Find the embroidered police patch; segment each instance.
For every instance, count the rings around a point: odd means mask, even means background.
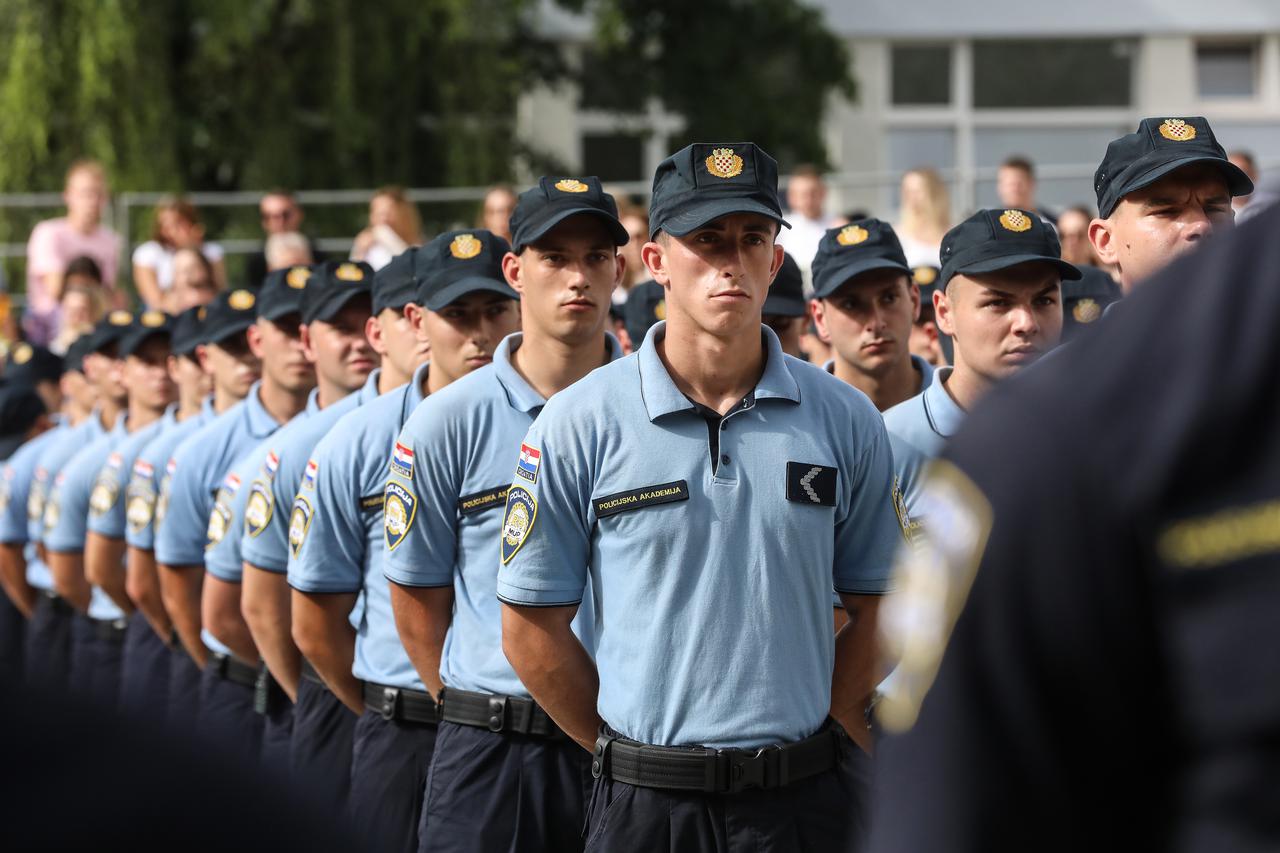
[[[811,505],[836,506],[838,472],[835,467],[788,461],[786,471],[786,498],[790,501]]]
[[[119,482],[114,469],[104,469],[98,475],[90,495],[89,504],[89,512],[92,517],[98,518],[108,513],[115,504],[119,494]]]
[[[508,492],[506,512],[502,530],[501,547],[501,557],[503,565],[508,564],[525,542],[537,517],[537,502],[533,495],[522,486],[512,486]]]
[[[687,481],[681,480],[662,484],[649,486],[604,496],[594,500],[594,507],[597,518],[603,518],[644,507],[689,500],[689,492]]]
[[[416,497],[400,483],[393,481],[387,483],[384,495],[384,533],[388,550],[393,551],[404,539],[412,524],[416,514]]]
[[[316,478],[318,474],[318,464],[313,458],[307,462],[301,482],[301,487],[306,489],[313,490],[316,488]]]
[[[146,528],[154,518],[156,503],[156,494],[151,477],[134,476],[131,480],[126,490],[126,521],[130,532],[136,535]]]
[[[466,515],[473,514],[501,506],[505,503],[510,486],[505,484],[484,490],[484,491],[459,497],[458,510],[460,514]]]
[[[900,486],[899,478],[895,474],[892,490],[892,502],[905,541],[910,544],[920,525],[918,521],[913,521],[910,516]]]
[[[536,483],[540,466],[541,450],[522,443],[516,474],[532,483]]]
[[[225,536],[232,523],[232,513],[230,507],[231,495],[224,490],[220,490],[209,519],[206,534],[206,542],[205,549],[209,550],[218,544]]]
[[[296,557],[308,533],[313,514],[313,508],[310,502],[302,495],[298,495],[295,500],[290,520],[288,535],[288,541],[291,554]]]
[[[250,494],[246,504],[245,515],[245,531],[252,538],[257,538],[269,524],[273,514],[273,495],[269,485],[264,480],[255,480],[251,486]]]
[[[46,485],[47,473],[43,473],[42,469],[38,469],[29,489],[27,507],[28,521],[34,523],[41,520],[43,516],[46,493]]]
[[[391,474],[410,480],[413,476],[414,453],[411,449],[397,442],[394,447],[390,465]]]

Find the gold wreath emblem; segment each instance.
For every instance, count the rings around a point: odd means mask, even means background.
[[[589,187],[585,184],[575,179],[564,179],[559,181],[554,185],[557,190],[568,193],[580,193],[588,191]]]
[[[118,326],[126,326],[132,323],[132,316],[129,311],[121,310],[114,310],[109,316],[108,321],[111,325]]]
[[[1102,316],[1102,309],[1094,299],[1090,298],[1082,298],[1076,302],[1072,309],[1072,315],[1075,320],[1080,323],[1085,324],[1094,322]]]
[[[844,246],[851,246],[859,244],[865,241],[869,238],[869,232],[860,226],[856,225],[848,225],[841,229],[836,238],[838,244]]]
[[[256,302],[256,296],[249,290],[240,289],[231,293],[228,299],[228,305],[234,310],[241,311],[245,311],[253,308]]]
[[[1182,119],[1166,119],[1158,128],[1161,135],[1166,139],[1177,142],[1182,142],[1194,140],[1197,134],[1196,128]]]
[[[365,277],[364,271],[357,265],[353,263],[342,263],[336,270],[334,274],[336,278],[344,281],[355,282],[362,281]]]
[[[936,281],[938,274],[938,270],[930,266],[920,266],[913,269],[913,278],[916,284],[920,286],[927,286],[932,284]]]
[[[312,274],[311,270],[305,266],[294,266],[288,273],[286,277],[286,284],[293,289],[304,289],[307,283]]]
[[[473,258],[480,254],[483,247],[481,242],[472,233],[457,235],[450,244],[450,252],[454,258],[465,260]]]
[[[203,322],[207,315],[207,308],[204,306],[200,306],[197,311],[196,318],[197,322]]]
[[[13,352],[12,359],[13,364],[18,365],[24,364],[31,360],[34,354],[33,349],[30,344],[24,342],[18,345]]]
[[[735,153],[732,148],[716,148],[705,160],[706,168],[711,175],[724,179],[728,179],[738,176],[742,172],[744,165],[743,159]]]
[[[1008,209],[1003,212],[999,218],[999,222],[1005,229],[1015,232],[1024,232],[1028,230],[1032,227],[1032,222],[1030,217],[1019,210],[1013,209]]]
[[[148,328],[158,328],[164,325],[166,317],[162,312],[151,310],[143,313],[140,318],[141,325]]]
[[[665,300],[661,300],[654,306],[654,315],[657,320],[661,321],[666,319],[666,309]]]

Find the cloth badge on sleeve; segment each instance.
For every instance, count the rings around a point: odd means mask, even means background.
[[[593,502],[597,518],[604,518],[624,512],[650,506],[688,500],[690,496],[687,481],[681,480],[663,484],[649,486],[600,497]]]
[[[392,474],[409,480],[413,478],[414,455],[413,450],[396,441],[390,463],[390,470]]]
[[[3,482],[0,482],[0,513],[8,512],[7,511],[11,495],[11,474],[10,469],[6,469]]]
[[[46,492],[47,472],[42,467],[36,467],[33,478],[29,489],[27,507],[28,521],[33,523],[41,519],[43,515]]]
[[[156,507],[156,493],[153,478],[150,473],[145,474],[140,471],[139,465],[143,465],[148,472],[152,470],[152,466],[144,462],[139,462],[134,465],[134,474],[126,489],[126,521],[129,531],[136,535],[146,528],[153,520]]]
[[[386,542],[389,551],[393,551],[405,538],[415,518],[417,501],[415,495],[397,481],[389,481],[386,486],[384,498],[384,530]]]
[[[262,473],[264,477],[268,482],[272,481],[278,469],[279,462],[278,455],[273,451],[269,451],[262,465]]]
[[[288,541],[291,554],[296,557],[306,538],[313,515],[313,508],[310,502],[303,495],[298,495],[295,500],[290,520],[288,535]]]
[[[310,490],[315,490],[316,486],[316,479],[318,472],[318,463],[313,459],[308,461],[304,473],[301,483],[301,487]]]
[[[359,503],[360,509],[366,512],[377,512],[383,509],[385,498],[385,494],[379,493],[380,494],[371,495],[360,498]]]
[[[245,515],[245,530],[252,539],[258,537],[269,524],[273,514],[273,495],[269,484],[260,478],[252,483],[249,497],[246,504]]]
[[[788,461],[786,471],[786,500],[804,504],[827,506],[836,506],[838,472],[835,467]]]
[[[501,506],[505,503],[510,485],[505,484],[487,489],[483,491],[459,497],[458,508],[460,514],[467,515],[478,513]]]
[[[117,470],[109,467],[99,472],[91,492],[89,502],[89,511],[91,516],[98,518],[109,512],[115,504],[119,495],[119,480]]]
[[[232,525],[233,515],[231,508],[233,499],[240,485],[240,478],[235,473],[229,473],[223,482],[215,497],[214,507],[210,514],[206,534],[206,551],[220,543]]]
[[[46,531],[51,530],[56,527],[60,517],[60,498],[57,486],[59,484],[55,480],[55,487],[52,489],[44,503],[43,524]]]
[[[532,483],[536,484],[541,460],[541,450],[522,443],[516,474]]]
[[[537,516],[537,501],[528,490],[521,486],[512,486],[508,492],[506,512],[502,529],[501,550],[502,565],[506,565],[522,547],[532,529]]]

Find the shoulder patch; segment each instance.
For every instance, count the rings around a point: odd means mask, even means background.
[[[507,565],[523,545],[532,529],[537,515],[537,500],[524,486],[514,485],[508,492],[506,510],[501,535],[501,557],[503,565]]]
[[[151,472],[152,466],[136,462],[134,468],[134,474],[126,489],[126,521],[128,530],[136,535],[146,528],[154,520],[156,505],[156,492],[152,475],[143,471]],[[139,469],[139,464],[145,465],[145,469]]]
[[[267,527],[273,515],[273,496],[271,488],[265,480],[257,479],[252,483],[245,511],[245,532],[252,538],[258,537]]]
[[[395,475],[411,481],[413,476],[414,454],[411,449],[397,441],[394,446],[390,464],[390,472]]]
[[[531,483],[536,485],[541,459],[541,450],[522,443],[516,474]]]
[[[463,515],[476,514],[505,504],[510,484],[505,484],[487,489],[473,494],[461,496],[458,501],[458,512]]]
[[[649,486],[604,496],[594,500],[593,505],[597,518],[604,518],[621,513],[646,507],[688,500],[690,496],[687,481],[682,480],[662,484]]]
[[[912,520],[909,514],[902,491],[899,478],[895,475],[893,480],[892,493],[892,503],[905,541],[910,544],[919,528],[921,523]]]
[[[411,491],[399,482],[389,481],[386,486],[384,494],[384,532],[388,550],[392,551],[402,543],[412,525],[416,512],[417,498]]]
[[[115,505],[119,495],[120,485],[117,470],[122,461],[117,457],[115,465],[103,469],[97,476],[90,494],[89,503],[89,512],[92,517],[99,518],[110,512]]]
[[[205,550],[211,549],[221,542],[232,525],[233,514],[231,508],[231,502],[234,495],[235,489],[228,490],[225,486],[218,490],[212,511],[211,511],[206,532],[206,541]],[[235,484],[238,488],[238,477]]]
[[[45,500],[45,480],[36,477],[32,482],[29,488],[27,506],[28,521],[32,523],[40,521],[43,516]]]
[[[306,538],[313,515],[313,506],[303,495],[298,495],[295,500],[290,519],[288,534],[288,542],[291,554],[296,557]]]
[[[788,461],[786,467],[786,500],[803,504],[835,507],[837,502],[838,470],[833,467],[821,465]]]
[[[273,479],[278,469],[279,461],[278,456],[274,450],[268,452],[264,460],[262,467],[262,472],[263,476],[268,482]]]
[[[311,490],[315,490],[316,486],[316,478],[318,474],[318,463],[313,459],[309,459],[305,468],[301,483],[301,488]]]

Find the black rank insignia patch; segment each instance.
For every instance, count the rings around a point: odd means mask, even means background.
[[[803,504],[826,506],[836,506],[838,472],[836,468],[827,466],[789,461],[786,470],[786,498],[791,501]]]

